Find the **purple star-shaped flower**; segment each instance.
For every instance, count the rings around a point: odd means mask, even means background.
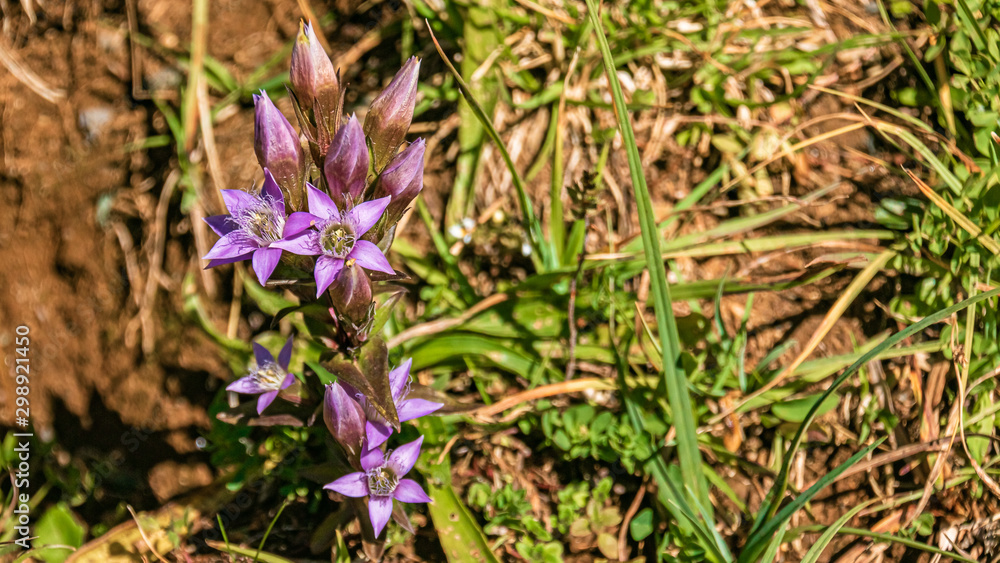
[[[368,496],[370,519],[377,537],[391,518],[393,499],[408,503],[424,503],[432,501],[419,484],[412,480],[401,478],[411,470],[418,458],[423,439],[422,435],[421,437],[386,454],[377,448],[369,449],[366,444],[360,459],[363,471],[346,475],[328,484],[323,488],[335,491],[346,496],[357,498]]]
[[[374,243],[361,239],[377,222],[390,202],[390,196],[362,203],[342,213],[328,195],[307,183],[307,196],[309,212],[296,212],[289,216],[285,228],[285,240],[274,243],[274,247],[300,255],[317,256],[314,275],[317,287],[317,298],[321,295],[337,277],[347,260],[352,260],[365,269],[394,274],[393,270],[381,250]]]
[[[236,189],[221,190],[224,201],[230,214],[205,217],[205,221],[221,238],[203,258],[210,260],[208,268],[252,258],[253,268],[261,284],[265,284],[281,259],[282,250],[272,245],[283,237],[287,228],[283,195],[269,170],[265,169],[265,181],[258,196]]]
[[[400,423],[416,419],[431,413],[441,408],[443,404],[417,398],[407,398],[410,391],[410,368],[412,364],[412,357],[389,373],[390,388]],[[356,395],[366,414],[367,419],[365,429],[366,437],[370,447],[377,447],[386,442],[392,432],[392,428],[384,418],[376,412],[364,395],[357,393]]]
[[[290,386],[295,380],[295,376],[287,371],[292,351],[292,336],[287,341],[281,350],[276,361],[270,352],[258,343],[253,343],[256,366],[250,373],[227,386],[228,391],[246,394],[260,394],[257,406],[257,411],[260,415],[274,400],[280,392]]]

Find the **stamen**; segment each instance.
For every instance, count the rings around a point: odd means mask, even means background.
[[[373,469],[367,473],[368,485],[369,492],[371,496],[389,496],[393,493],[399,482],[399,478],[392,470],[387,467],[381,467]]]
[[[275,210],[269,197],[265,196],[259,200],[257,205],[245,209],[238,216],[234,216],[233,219],[247,235],[263,246],[267,245],[280,239],[283,229],[285,219]]]
[[[272,363],[268,363],[263,366],[259,366],[256,371],[252,374],[254,378],[264,386],[271,388],[278,389],[281,385],[287,375],[280,366]]]
[[[351,251],[356,241],[356,236],[350,226],[344,223],[331,222],[324,226],[320,231],[319,243],[321,248],[325,254],[335,258],[345,258]]]

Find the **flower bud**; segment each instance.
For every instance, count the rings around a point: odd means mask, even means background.
[[[255,109],[255,152],[260,166],[270,171],[293,211],[301,209],[303,200],[303,189],[304,163],[302,149],[298,135],[293,127],[269,98],[266,92],[262,90],[260,95],[254,95]]]
[[[358,266],[353,260],[348,260],[330,288],[330,294],[335,308],[339,314],[350,320],[355,324],[361,324],[368,319],[372,301],[372,292],[370,280],[362,267]]]
[[[330,196],[339,208],[343,210],[349,209],[359,202],[364,192],[369,166],[369,156],[363,131],[356,117],[352,115],[346,124],[339,128],[327,150],[323,170]]]
[[[365,416],[362,408],[339,383],[335,382],[326,386],[323,414],[327,428],[336,440],[350,453],[354,456],[360,455],[362,440],[365,435]]]
[[[380,171],[393,156],[404,139],[411,123],[416,102],[418,72],[420,60],[412,56],[404,65],[389,84],[372,103],[365,120],[364,131],[371,142],[376,171]]]
[[[424,155],[425,144],[423,139],[418,139],[408,147],[393,158],[379,177],[376,184],[373,197],[378,198],[388,196],[392,197],[386,213],[386,224],[391,225],[398,221],[405,212],[407,207],[419,193],[423,186]]]
[[[300,29],[291,56],[290,80],[293,91],[301,108],[310,116],[316,101],[320,101],[322,108],[331,109],[339,102],[339,81],[332,62],[319,41],[311,25],[300,21]]]

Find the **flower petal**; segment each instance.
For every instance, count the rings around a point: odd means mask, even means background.
[[[230,258],[250,253],[256,251],[260,246],[240,230],[234,230],[217,241],[213,247],[202,259],[211,259]]]
[[[364,497],[368,495],[367,478],[364,472],[356,472],[344,476],[324,486],[324,489],[332,490],[346,496],[356,498]]]
[[[366,472],[376,468],[384,466],[385,462],[385,455],[383,451],[377,447],[371,446],[370,442],[364,444],[360,458],[361,466]]]
[[[229,391],[245,394],[259,394],[270,390],[262,385],[254,376],[245,376],[229,384],[226,388]]]
[[[393,499],[389,496],[383,496],[381,497],[371,497],[368,504],[370,515],[370,519],[373,526],[376,538],[381,533],[391,516]]]
[[[285,216],[285,207],[282,193],[278,185],[270,171],[264,168],[265,181],[261,189],[261,198],[266,197],[271,205],[281,216]]]
[[[334,202],[326,193],[307,183],[307,199],[309,212],[322,218],[327,219],[340,217],[340,213]]]
[[[246,260],[252,258],[253,252],[229,258],[219,259],[212,259],[206,267],[206,269],[241,261]]]
[[[203,218],[213,231],[221,237],[231,232],[237,228],[237,224],[231,220],[232,216],[227,214],[225,215],[216,215]]]
[[[254,252],[252,262],[254,271],[261,285],[264,286],[278,264],[282,254],[282,250],[275,248],[261,248]]]
[[[355,226],[357,235],[360,236],[364,234],[374,226],[390,203],[391,198],[387,196],[382,198],[361,203],[346,213]]]
[[[273,355],[264,347],[255,342],[252,345],[256,362],[258,368],[262,368],[266,365],[275,363]]]
[[[287,388],[296,381],[296,376],[292,373],[287,373],[285,378],[281,384],[280,389],[281,391]]]
[[[253,207],[257,205],[257,198],[250,194],[242,190],[236,189],[225,189],[221,191],[224,202],[227,208],[232,215],[240,215],[241,211],[248,207]]]
[[[344,260],[325,256],[321,256],[317,259],[314,273],[317,286],[317,299],[329,287],[343,268],[344,264]]]
[[[258,399],[257,409],[258,415],[261,415],[266,408],[270,405],[279,394],[279,390],[274,390],[262,394]]]
[[[389,456],[387,463],[393,470],[398,477],[401,477],[409,472],[416,462],[419,456],[422,443],[424,437],[420,436],[417,440],[401,446],[394,450]]]
[[[438,403],[422,399],[416,398],[403,401],[397,404],[397,411],[400,422],[410,421],[421,417],[431,413],[443,407],[443,403]]]
[[[277,360],[278,360],[278,365],[283,369],[287,370],[290,362],[293,346],[293,337],[289,336],[279,353]]]
[[[373,270],[385,273],[390,275],[395,273],[382,251],[372,242],[365,240],[357,240],[354,245],[352,251],[348,254],[348,258],[356,260],[357,264],[368,270]]]
[[[410,370],[412,363],[412,358],[409,358],[396,368],[390,371],[388,376],[393,399],[398,404],[402,398],[410,377]]]
[[[410,479],[401,479],[398,484],[392,496],[397,500],[408,503],[426,503],[432,501],[429,497],[418,483]]]
[[[294,254],[305,256],[313,256],[321,254],[321,250],[318,244],[318,232],[306,230],[290,237],[285,239],[273,242],[269,246],[269,248],[276,248],[289,251]]]
[[[306,212],[294,212],[286,219],[282,235],[284,239],[286,239],[302,232],[321,221],[321,218]]]
[[[379,421],[373,421],[369,420],[366,424],[366,435],[369,447],[376,448],[386,442],[392,433],[392,428],[386,424]]]

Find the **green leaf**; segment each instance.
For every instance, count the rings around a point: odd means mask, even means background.
[[[480,562],[499,563],[491,550],[486,538],[474,517],[460,499],[451,485],[450,463],[446,457],[441,463],[426,463],[431,459],[436,458],[440,453],[430,449],[421,457],[428,475],[427,485],[429,497],[434,501],[427,506],[438,535],[441,547],[450,563]]]
[[[75,548],[82,546],[86,530],[66,503],[61,502],[44,512],[33,530],[37,537],[32,544],[36,547],[51,545],[56,546],[68,546]],[[67,549],[50,549],[38,554],[37,557],[48,562],[62,562],[72,553]]]
[[[651,535],[654,529],[654,515],[652,509],[647,507],[643,509],[634,517],[629,526],[632,539],[637,542],[641,541]]]
[[[810,410],[816,403],[817,399],[821,394],[818,393],[810,396],[797,399],[774,403],[771,408],[771,412],[777,417],[785,421],[800,423],[805,419]],[[816,417],[821,416],[836,407],[839,402],[839,397],[835,394],[831,394],[825,398],[816,413]]]
[[[598,535],[597,541],[599,549],[604,556],[612,560],[618,560],[618,543],[616,538],[610,533],[602,533]]]

